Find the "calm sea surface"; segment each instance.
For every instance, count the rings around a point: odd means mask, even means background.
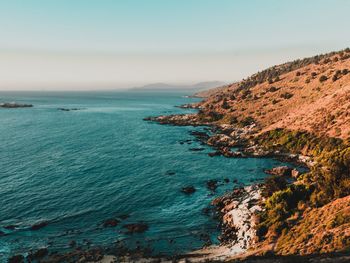
[[[188,132],[204,128],[166,126],[142,121],[145,116],[190,112],[173,106],[194,101],[184,97],[182,92],[128,92],[32,92],[0,93],[0,103],[13,101],[33,104],[34,108],[10,109],[0,109],[0,230],[7,234],[0,237],[0,261],[12,254],[25,252],[31,249],[47,247],[53,250],[66,250],[70,241],[75,240],[78,244],[109,245],[121,240],[132,247],[139,240],[143,246],[149,246],[157,253],[180,253],[199,248],[204,244],[201,235],[208,233],[215,244],[218,233],[217,222],[201,212],[213,198],[236,186],[232,179],[237,179],[239,184],[247,184],[265,177],[263,169],[272,167],[277,161],[270,159],[229,159],[222,157],[208,157],[207,153],[213,150],[195,141],[190,144],[179,144],[182,140],[195,139]],[[127,235],[122,225],[141,221],[149,225],[149,230],[141,234]],[[214,195],[206,187],[206,181],[210,179],[222,180],[229,177],[230,183],[221,185]],[[105,219],[128,215],[116,228],[100,227]],[[193,195],[188,196],[181,193],[180,188],[193,184],[197,190]],[[30,231],[30,226],[41,221],[49,221],[48,226],[36,231]],[[59,111],[61,107],[82,109],[77,111]],[[204,151],[196,152],[188,150],[195,147],[205,147]],[[17,225],[14,230],[4,229],[9,225]]]

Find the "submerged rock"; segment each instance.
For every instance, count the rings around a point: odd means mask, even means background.
[[[39,260],[43,258],[48,255],[48,249],[46,248],[42,248],[34,252],[29,254],[27,257],[27,258],[30,262],[34,260]]]
[[[58,110],[63,111],[73,111],[82,110],[79,108],[58,108]]]
[[[25,258],[24,257],[23,255],[16,255],[12,256],[10,259],[9,257],[8,263],[24,263]]]
[[[182,192],[186,194],[192,194],[197,190],[192,186],[186,186],[188,187],[184,187],[181,189],[181,193]]]
[[[38,223],[37,223],[31,226],[30,229],[33,230],[38,230],[42,228],[47,226],[48,224],[48,222],[47,221],[43,221]]]
[[[107,219],[105,222],[104,220],[103,227],[107,228],[105,227],[116,227],[119,223],[120,221],[114,218],[109,218],[111,219]]]
[[[206,183],[208,189],[212,191],[215,191],[218,186],[218,181],[215,179],[211,179],[213,180],[208,180]]]
[[[204,148],[191,148],[188,150],[193,151],[202,151],[206,149]]]
[[[3,227],[8,230],[13,230],[18,226],[14,225],[10,225]]]
[[[208,153],[208,156],[211,157],[223,155],[222,154],[220,151],[216,151],[214,152]]]
[[[167,172],[166,170],[166,175],[175,175],[176,173],[176,172],[172,170],[168,170]]]
[[[128,231],[127,233],[131,234],[136,233],[141,233],[146,231],[147,229],[148,231],[149,226],[146,224],[141,222],[139,223],[127,224],[123,226],[123,227],[127,229]]]
[[[73,240],[69,242],[69,247],[73,248],[76,247],[77,244],[75,240]]]

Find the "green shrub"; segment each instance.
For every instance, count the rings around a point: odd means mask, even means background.
[[[320,76],[319,81],[322,82],[326,81],[328,79],[325,75],[321,75],[323,76]]]

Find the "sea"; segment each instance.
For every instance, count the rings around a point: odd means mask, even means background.
[[[158,255],[172,255],[185,253],[200,248],[209,241],[217,245],[220,232],[218,220],[204,212],[213,199],[237,187],[261,181],[266,177],[264,170],[282,164],[277,160],[265,158],[226,158],[221,156],[209,157],[208,153],[214,151],[209,146],[203,145],[191,135],[191,131],[203,131],[207,127],[180,127],[149,122],[142,120],[148,116],[196,112],[192,109],[182,109],[174,106],[198,101],[199,99],[185,97],[190,93],[185,91],[136,91],[32,92],[0,92],[0,102],[33,103],[33,108],[0,109],[0,263],[13,254],[25,254],[40,247],[59,252],[68,251],[73,240],[80,247],[109,247],[119,243],[131,248],[144,248]],[[129,234],[123,225],[140,222],[147,224],[149,229],[142,233]],[[118,218],[119,224],[115,227],[103,227],[103,222],[111,218]],[[216,179],[220,184],[215,192],[207,188],[206,181]],[[181,192],[182,187],[193,186],[197,191],[189,196]],[[31,231],[31,226],[41,222],[47,222],[47,226]],[[192,151],[191,148],[205,148],[201,151]],[[60,108],[76,110],[64,111]],[[223,179],[230,179],[227,184]]]

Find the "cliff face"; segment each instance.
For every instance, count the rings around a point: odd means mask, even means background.
[[[208,96],[204,101],[198,104],[205,115],[212,113],[219,114],[219,123],[226,123],[233,124],[238,123],[255,122],[258,126],[260,131],[272,130],[278,128],[286,128],[294,130],[305,130],[316,134],[342,138],[347,138],[350,134],[350,49],[342,51],[291,62],[270,68],[258,73],[243,81],[222,87],[206,93],[198,94],[204,97]]]

